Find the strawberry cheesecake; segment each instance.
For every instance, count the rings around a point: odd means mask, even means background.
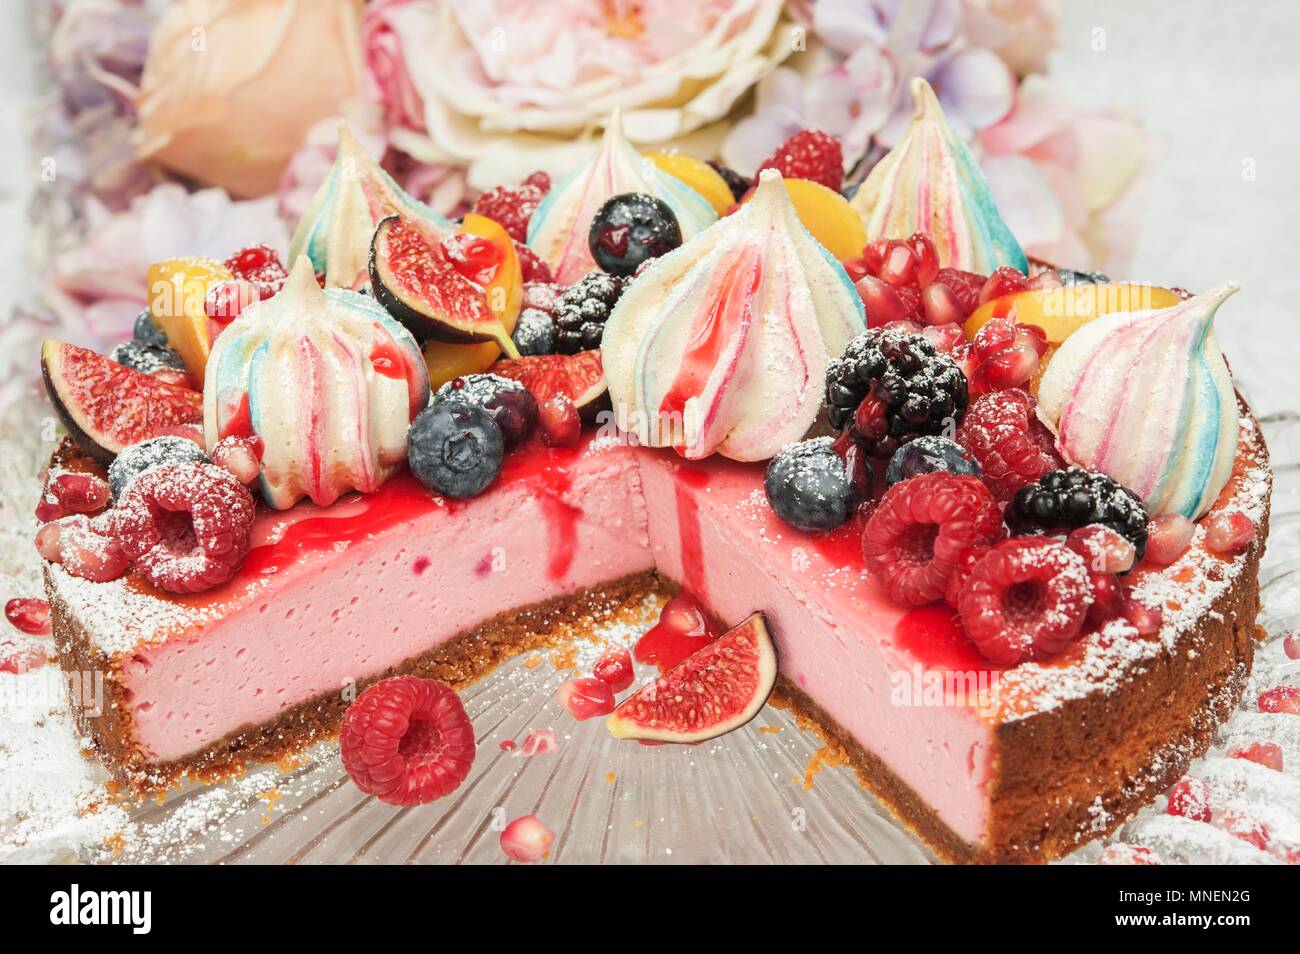
[[[560,697],[577,718],[603,717],[615,737],[657,743],[703,741],[740,728],[765,703],[790,708],[937,857],[954,862],[1043,862],[1110,831],[1177,781],[1236,705],[1251,669],[1271,483],[1266,445],[1227,371],[1212,325],[1235,284],[1194,295],[1031,262],[999,216],[975,159],[948,126],[930,88],[918,80],[912,127],[848,199],[838,143],[810,130],[782,148],[753,181],[678,152],[638,156],[613,116],[591,160],[552,187],[544,174],[492,190],[457,224],[406,196],[344,130],[337,165],[299,226],[286,270],[272,249],[243,249],[226,262],[176,260],[154,266],[165,286],[115,359],[51,341],[42,354],[48,390],[69,432],[48,468],[37,533],[60,666],[107,673],[107,708],[80,726],[109,772],[136,792],[159,791],[187,776],[209,780],[341,733],[342,763],[362,791],[403,806],[443,798],[474,771],[474,732],[454,692],[513,655],[643,616],[649,599],[669,599],[658,625],[565,686]],[[658,670],[635,687],[633,660]]]

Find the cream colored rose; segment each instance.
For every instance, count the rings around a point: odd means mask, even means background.
[[[316,121],[338,113],[340,102],[362,91],[359,26],[363,0],[180,0],[166,10],[153,32],[138,100],[140,154],[172,171],[226,189],[235,196],[259,196],[274,191],[284,166]]]

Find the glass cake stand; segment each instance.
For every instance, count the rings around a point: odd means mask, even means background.
[[[519,656],[462,694],[478,734],[479,752],[469,778],[452,796],[428,805],[399,810],[361,793],[342,770],[335,744],[321,744],[283,766],[257,766],[232,782],[188,787],[164,799],[127,807],[122,835],[57,850],[52,857],[87,862],[286,863],[508,863],[498,844],[499,832],[511,818],[534,813],[557,833],[547,863],[929,863],[934,857],[858,784],[849,767],[821,764],[820,741],[797,727],[787,711],[766,707],[751,724],[721,739],[695,747],[644,747],[610,738],[600,719],[578,723],[555,701],[555,689],[569,673],[557,667],[554,651]],[[1285,413],[1264,422],[1277,473],[1269,546],[1263,574],[1265,611],[1261,621],[1274,636],[1300,626],[1300,479],[1300,419]],[[1117,839],[1155,846],[1166,860],[1258,860],[1162,827],[1159,813],[1149,808],[1117,832]],[[1267,719],[1252,711],[1233,718],[1250,720],[1253,735],[1273,733],[1293,766],[1300,766],[1300,736],[1282,715]],[[1285,661],[1276,638],[1261,648],[1256,680],[1259,687],[1300,676],[1300,663]],[[559,745],[554,753],[525,756],[501,748],[504,739],[520,744],[531,730],[553,729]],[[560,662],[586,669],[604,647],[581,643]],[[1197,763],[1192,772],[1212,772],[1224,759],[1221,747]],[[626,625],[601,634],[610,641],[631,642],[639,629]],[[1102,848],[1094,843],[1066,861],[1095,861]],[[1293,767],[1281,782],[1300,793],[1300,778]],[[1276,792],[1245,792],[1244,799],[1276,799]]]

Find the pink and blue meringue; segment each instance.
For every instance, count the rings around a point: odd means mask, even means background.
[[[557,282],[568,284],[575,282],[597,267],[589,251],[588,238],[594,215],[604,202],[616,194],[642,193],[655,196],[667,204],[677,220],[685,242],[717,220],[717,213],[707,200],[674,176],[657,168],[652,160],[642,157],[624,137],[620,112],[615,109],[606,128],[596,155],[553,187],[534,212],[529,223],[527,243],[549,266]]]
[[[932,88],[923,78],[915,78],[910,86],[914,101],[914,115],[903,139],[877,163],[850,202],[863,220],[870,239],[905,239],[918,232],[927,233],[935,244],[941,265],[987,275],[1000,266],[1010,266],[1028,274],[1028,258],[998,212],[990,187],[969,148],[950,128]]]
[[[426,368],[414,337],[371,298],[342,288],[321,289],[310,260],[304,255],[297,259],[283,289],[270,299],[251,305],[216,339],[208,362],[204,388],[204,438],[210,450],[222,437],[237,436],[261,439],[261,494],[273,508],[286,509],[305,496],[324,507],[349,491],[374,492],[406,459],[406,436],[411,419],[428,403],[430,391]]]
[[[1061,344],[1039,382],[1038,415],[1057,436],[1058,448],[1067,461],[1101,471],[1121,482],[1143,500],[1151,517],[1177,513],[1194,520],[1208,512],[1231,476],[1239,431],[1238,407],[1230,375],[1212,328],[1217,308],[1240,287],[1235,283],[1229,283],[1165,309],[1106,315],[1083,326]]]
[[[715,453],[740,461],[763,461],[804,436],[816,420],[822,399],[826,367],[866,326],[862,300],[841,265],[803,228],[778,171],[764,170],[753,198],[740,209],[650,265],[623,294],[607,322],[602,341],[604,368],[618,425],[646,446],[674,446],[685,458],[696,459]]]
[[[307,255],[316,270],[324,274],[327,286],[359,289],[365,282],[371,241],[379,220],[395,213],[422,222],[435,234],[452,229],[451,223],[437,212],[404,191],[365,150],[345,124],[339,123],[337,155],[330,172],[317,191],[295,230],[289,250],[289,261],[295,261],[299,255]]]

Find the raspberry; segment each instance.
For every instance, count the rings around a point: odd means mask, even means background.
[[[956,439],[976,460],[990,489],[999,501],[1009,500],[1020,488],[1036,481],[1050,471],[1064,465],[1055,449],[1053,436],[1035,415],[1036,401],[1025,391],[1010,389],[980,396],[972,403],[956,433]]]
[[[525,815],[510,822],[502,832],[500,838],[500,844],[504,853],[513,860],[525,863],[533,863],[546,857],[555,839],[555,833],[534,815]]]
[[[816,182],[838,193],[843,180],[843,151],[838,139],[822,131],[806,129],[795,134],[779,147],[774,154],[761,165],[758,171],[769,168],[776,168],[784,178],[797,178]]]
[[[49,635],[51,631],[49,603],[45,600],[34,598],[14,598],[7,601],[4,611],[5,617],[15,628],[29,635]]]
[[[1167,810],[1168,814],[1203,822],[1211,822],[1212,812],[1209,787],[1199,779],[1187,775],[1169,790]]]
[[[619,647],[605,652],[593,667],[593,675],[610,686],[611,691],[619,692],[630,687],[634,678],[632,659],[628,649]]]
[[[959,611],[968,636],[984,656],[995,664],[1013,665],[1027,659],[1044,659],[1060,651],[1080,630],[1092,601],[1087,565],[1081,556],[1061,544],[1045,538],[1021,538],[1000,542],[973,568],[960,596]]]
[[[614,708],[614,700],[611,686],[600,678],[583,677],[567,680],[558,688],[557,695],[560,701],[575,719],[582,721],[611,713]]]
[[[1272,688],[1260,694],[1257,701],[1259,711],[1267,713],[1284,713],[1300,716],[1300,687],[1282,684]]]
[[[534,185],[507,186],[501,185],[480,195],[474,203],[472,211],[494,220],[517,242],[526,242],[528,225],[532,215],[543,197],[543,192]]]
[[[944,598],[946,603],[954,609],[959,608],[960,594],[973,567],[988,553],[990,546],[976,546],[965,551],[959,559],[955,568],[947,583]]]
[[[389,804],[408,806],[426,803],[450,794],[465,780],[476,754],[473,726],[458,695],[442,682],[410,676],[387,678],[369,687],[351,704],[344,718],[340,734],[340,753],[344,767],[359,789]]]
[[[522,280],[526,283],[534,282],[543,283],[549,283],[553,282],[553,276],[548,264],[537,255],[531,248],[519,241],[515,241],[515,248],[522,272]]]
[[[174,463],[151,468],[134,479],[124,491],[117,509],[117,530],[121,545],[137,569],[154,585],[169,592],[190,593],[209,589],[230,579],[247,552],[256,507],[251,495],[232,473],[216,465],[203,463]]]
[[[988,545],[1003,535],[1000,510],[985,486],[976,478],[939,471],[902,481],[887,490],[866,525],[863,535],[863,553],[871,570],[881,576],[893,601],[907,605],[922,605],[945,597],[948,583],[970,549]]]

